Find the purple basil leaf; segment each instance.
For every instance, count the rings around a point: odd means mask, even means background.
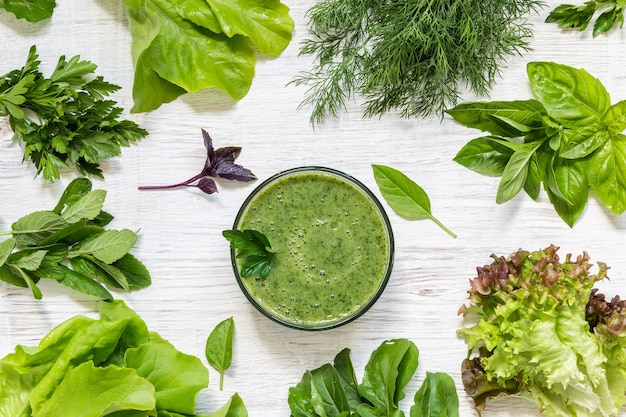
[[[242,148],[234,146],[225,147],[219,148],[215,150],[214,157],[212,161],[212,165],[215,166],[219,165],[222,162],[227,162],[234,163],[235,159],[238,157],[241,152]]]
[[[226,162],[222,162],[215,167],[215,171],[220,178],[224,178],[229,180],[246,181],[251,181],[256,179],[256,176],[249,170],[239,165],[231,163]]]
[[[207,194],[212,194],[218,191],[217,188],[215,181],[209,178],[201,178],[196,186],[198,188]]]

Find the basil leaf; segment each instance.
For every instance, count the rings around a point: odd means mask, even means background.
[[[220,391],[223,387],[224,371],[230,367],[232,359],[233,340],[234,328],[234,322],[232,316],[217,325],[210,334],[206,342],[205,352],[208,363],[220,373]]]
[[[530,161],[534,153],[534,149],[525,149],[514,152],[504,170],[497,191],[496,202],[500,204],[510,200],[518,194],[522,189],[526,182],[526,180],[529,170]]]
[[[76,246],[70,251],[69,256],[78,256],[87,254],[91,254],[97,259],[105,263],[110,264],[119,259],[131,250],[137,241],[137,237],[135,233],[127,229],[120,230],[107,230],[91,238]]]
[[[546,113],[542,104],[536,100],[515,101],[473,102],[460,104],[452,109],[446,110],[456,121],[467,127],[474,128],[491,133],[492,135],[510,137],[518,137],[517,133],[510,136],[511,132],[501,125],[493,116],[505,117],[510,120],[525,126],[540,127],[542,118]]]
[[[431,213],[430,200],[425,191],[417,184],[401,172],[390,167],[379,165],[372,165],[375,180],[382,194],[385,199],[396,213],[410,220],[429,219],[433,221],[451,236],[456,237],[454,233],[447,228],[437,219]]]
[[[562,130],[559,157],[570,159],[576,159],[583,158],[589,155],[601,146],[609,139],[610,134],[602,122],[597,122],[590,125],[579,127],[575,129],[566,129]]]
[[[361,416],[370,415],[385,415],[392,416],[399,410],[398,404],[405,396],[403,390],[413,376],[417,368],[419,352],[414,343],[406,339],[397,339],[384,342],[373,352],[366,366],[362,381],[358,388],[361,396],[367,399],[370,404],[365,403],[358,406],[357,411]],[[380,410],[383,414],[372,412],[372,409]]]
[[[603,203],[615,214],[622,214],[626,208],[626,136],[619,134],[608,141],[589,158],[586,166],[589,183]]]
[[[626,99],[612,105],[608,110],[603,119],[603,123],[606,125],[608,130],[611,135],[615,135],[623,132],[626,128]]]
[[[415,404],[410,408],[410,417],[459,417],[459,402],[454,380],[447,374],[439,372],[426,372],[426,377],[420,388],[416,393],[414,399]]]
[[[528,169],[527,176],[523,188],[527,195],[534,200],[538,199],[540,195],[541,189],[542,175],[539,162],[539,158],[537,157],[537,153],[532,155],[528,165]]]
[[[548,171],[546,192],[560,217],[571,227],[582,213],[588,200],[589,187],[584,162],[580,160],[571,160],[555,157],[552,162],[552,165]]]
[[[601,82],[583,69],[577,69],[565,65],[548,62],[530,62],[527,67],[527,71],[533,93],[545,107],[550,116],[567,127],[574,128],[591,124],[601,119],[610,107],[610,96]]]
[[[491,136],[487,136],[471,140],[457,153],[453,160],[463,166],[482,174],[489,175],[501,175],[514,151],[510,147],[503,144],[504,140]]]
[[[106,190],[95,190],[89,192],[76,201],[69,203],[66,209],[60,215],[69,223],[74,223],[80,220],[85,219],[92,220],[100,213],[103,207],[106,196]]]

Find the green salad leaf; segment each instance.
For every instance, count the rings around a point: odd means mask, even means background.
[[[479,410],[483,409],[490,399],[504,395],[516,395],[534,401],[545,416],[552,417],[576,416],[581,417],[601,416],[616,416],[626,400],[624,393],[626,389],[626,330],[625,303],[617,297],[608,302],[593,286],[607,277],[608,266],[601,262],[597,263],[598,273],[592,273],[593,265],[587,252],[575,258],[569,254],[563,260],[557,255],[558,247],[552,245],[544,249],[531,252],[520,249],[507,257],[492,255],[493,263],[477,268],[477,276],[470,281],[469,304],[462,306],[460,310],[473,324],[459,330],[469,348],[469,355],[462,365],[463,384]]]
[[[12,13],[19,19],[24,19],[30,22],[36,22],[48,19],[51,17],[56,6],[56,0],[0,0],[0,8]]]
[[[153,110],[185,93],[190,93],[209,88],[218,88],[236,100],[243,98],[249,90],[254,76],[256,56],[255,47],[262,53],[271,56],[278,56],[289,44],[294,23],[290,16],[288,7],[278,0],[259,2],[247,0],[208,0],[204,1],[160,0],[124,0],[127,6],[132,38],[132,53],[135,69],[132,112],[145,112]]]
[[[75,316],[58,325],[45,336],[36,347],[16,346],[15,351],[0,360],[0,415],[57,417],[63,415],[75,415],[97,417],[108,415],[142,417],[155,416],[168,417],[247,417],[247,411],[240,397],[236,393],[222,408],[211,414],[195,414],[197,393],[208,386],[208,370],[199,358],[181,352],[156,333],[149,331],[144,321],[122,301],[104,302],[99,302],[100,319],[92,319],[85,316]]]
[[[130,253],[137,240],[137,235],[129,229],[115,230],[104,228],[114,217],[103,210],[106,190],[92,190],[91,180],[84,178],[78,178],[69,183],[53,210],[38,211],[25,215],[13,223],[10,231],[1,234],[12,236],[0,243],[0,280],[19,287],[29,287],[36,299],[43,298],[37,284],[40,279],[52,279],[74,290],[104,299],[113,299],[112,295],[102,284],[127,291],[142,289],[150,285],[151,277],[145,266]]]
[[[222,391],[225,370],[230,367],[232,360],[233,339],[234,331],[234,322],[232,316],[217,325],[210,334],[206,342],[205,353],[208,363],[220,373],[220,380],[219,387]]]
[[[550,62],[531,62],[526,66],[531,88],[536,98],[522,101],[467,102],[446,111],[457,121],[467,127],[484,131],[490,134],[469,141],[453,158],[458,163],[481,174],[501,176],[495,200],[499,205],[512,199],[523,190],[533,199],[538,199],[543,188],[559,216],[571,227],[582,214],[592,189],[613,214],[621,214],[626,208],[626,137],[622,133],[626,128],[626,100],[611,104],[609,93],[601,82],[584,70]]]
[[[405,396],[404,389],[412,379],[417,369],[419,352],[414,343],[407,339],[385,340],[372,354],[365,367],[362,382],[358,383],[350,357],[350,350],[346,348],[336,355],[333,364],[329,363],[313,370],[307,370],[298,384],[289,388],[288,402],[292,417],[322,417],[331,416],[346,417],[350,416],[373,417],[389,416],[394,417],[404,417],[404,413],[399,407],[399,403]],[[431,416],[446,417],[458,417],[458,399],[455,387],[451,378],[444,373],[429,374],[421,389],[416,393],[415,403],[411,409],[411,417]],[[421,410],[426,410],[430,407],[434,410],[438,410],[439,414],[420,414]]]

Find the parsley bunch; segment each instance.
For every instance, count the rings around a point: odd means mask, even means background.
[[[39,70],[40,62],[34,45],[30,50],[25,66],[19,70],[14,70],[0,77],[0,116],[7,116],[15,138],[24,146],[24,160],[29,159],[35,164],[38,174],[51,181],[61,178],[59,169],[73,165],[81,174],[103,178],[98,162],[120,154],[122,148],[148,135],[146,131],[133,122],[119,119],[123,109],[116,107],[115,101],[104,99],[110,94],[118,90],[119,86],[104,81],[102,77],[90,77],[97,67],[89,61],[81,61],[78,55],[68,61],[62,56],[50,77],[46,78]]]
[[[551,11],[546,20],[546,23],[555,23],[562,28],[576,28],[582,31],[588,27],[596,13],[599,13],[593,25],[593,37],[605,33],[617,26],[622,27],[624,23],[624,14],[626,10],[626,3],[622,0],[590,0],[581,5],[562,4]]]
[[[345,101],[359,96],[365,100],[365,117],[380,115],[392,110],[399,110],[404,117],[441,114],[448,104],[455,104],[461,91],[466,87],[480,95],[487,93],[499,72],[499,63],[509,55],[526,51],[532,31],[524,19],[527,14],[544,5],[541,0],[461,0],[455,1],[423,0],[378,1],[374,0],[325,0],[312,7],[308,12],[310,37],[301,45],[301,55],[313,55],[317,59],[312,70],[300,73],[292,82],[296,85],[309,85],[303,105],[313,105],[311,123],[321,123],[327,115],[335,117],[345,106]]]

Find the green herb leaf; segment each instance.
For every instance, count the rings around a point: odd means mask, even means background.
[[[311,124],[322,123],[327,116],[335,117],[346,108],[346,101],[359,97],[364,98],[364,116],[369,117],[395,111],[405,117],[419,117],[434,114],[443,115],[443,111],[458,100],[463,85],[480,95],[486,94],[496,80],[501,62],[507,55],[527,52],[532,31],[525,17],[543,6],[543,1],[525,0],[498,1],[485,8],[481,2],[455,3],[454,7],[433,6],[431,1],[388,2],[341,0],[324,0],[311,7],[307,13],[309,36],[302,45],[299,53],[315,58],[312,69],[298,74],[291,83],[307,87],[301,106],[312,106]]]
[[[232,359],[233,340],[234,328],[234,322],[232,316],[217,325],[210,334],[206,342],[205,353],[208,363],[219,372],[220,378],[219,389],[223,391],[224,372],[230,367]]]
[[[56,0],[22,0],[18,1],[4,0],[0,2],[0,7],[14,14],[19,19],[24,19],[30,22],[36,22],[50,18],[56,5]]]
[[[221,233],[230,243],[231,249],[237,251],[236,258],[245,259],[242,264],[240,272],[242,277],[257,275],[262,278],[266,278],[270,272],[271,266],[271,262],[275,252],[266,236],[255,230],[226,230]]]
[[[71,257],[89,254],[94,256],[97,259],[105,263],[110,264],[116,261],[126,254],[136,243],[137,237],[135,233],[127,229],[121,230],[107,230],[77,245],[70,251],[69,256]]]
[[[409,417],[459,417],[459,402],[454,380],[447,374],[440,372],[426,372],[426,376],[420,388],[416,393],[414,399],[415,404],[411,408]]]
[[[404,174],[393,168],[381,165],[372,165],[374,177],[383,196],[395,212],[404,217],[411,220],[430,219],[433,221],[452,237],[457,237],[454,233],[447,228],[437,219],[431,214],[430,199],[424,190],[418,185]]]
[[[588,27],[597,11],[605,9],[597,18],[593,26],[593,36],[595,37],[600,34],[605,33],[617,26],[623,27],[625,4],[620,0],[593,0],[584,2],[581,6],[566,4],[559,5],[551,11],[546,19],[546,23],[555,23],[562,28],[576,28],[582,31]]]
[[[464,166],[483,174],[501,176],[496,199],[497,204],[509,201],[523,189],[532,199],[537,199],[543,187],[558,215],[572,228],[586,206],[590,189],[594,190],[601,200],[613,213],[620,214],[626,209],[626,148],[622,132],[626,127],[626,102],[621,101],[611,106],[609,94],[600,82],[584,70],[548,62],[530,62],[528,66],[528,73],[533,91],[543,109],[532,114],[533,123],[521,123],[519,119],[505,115],[511,111],[512,103],[528,103],[520,102],[465,103],[448,112],[457,120],[468,127],[494,130],[501,129],[501,134],[473,139],[460,150],[454,160]]]
[[[601,119],[610,107],[610,96],[600,81],[583,69],[576,69],[565,65],[546,62],[530,62],[527,67],[527,71],[532,91],[540,102],[544,105],[549,115],[566,127],[574,128],[591,124]]]
[[[53,211],[37,211],[24,216],[12,224],[12,230],[1,234],[11,234],[12,237],[0,243],[0,280],[21,287],[30,287],[36,299],[40,299],[42,295],[36,284],[41,279],[52,279],[72,289],[105,299],[113,299],[112,295],[102,286],[101,282],[111,287],[132,291],[147,287],[151,282],[150,274],[143,264],[129,252],[137,241],[137,234],[127,229],[106,231],[105,227],[114,217],[102,210],[106,194],[104,190],[91,190],[92,185],[90,180],[83,178],[69,182]],[[69,71],[63,77],[72,78]]]
[[[514,152],[512,148],[506,144],[504,139],[492,136],[488,136],[470,140],[457,154],[453,160],[463,166],[473,170],[482,174],[491,175],[502,175],[506,166]]]
[[[34,46],[30,49],[26,63],[22,69],[12,71],[0,77],[0,114],[8,117],[15,139],[23,146],[24,160],[30,159],[36,167],[38,175],[42,174],[47,180],[54,181],[60,178],[60,170],[73,165],[81,174],[103,177],[99,164],[100,160],[107,159],[120,154],[122,148],[146,136],[147,132],[132,121],[118,119],[122,111],[114,101],[104,98],[121,87],[105,82],[101,77],[92,75],[97,66],[88,61],[81,61],[78,55],[67,61],[64,56],[60,57],[54,72],[47,78],[40,72],[37,52]]]

